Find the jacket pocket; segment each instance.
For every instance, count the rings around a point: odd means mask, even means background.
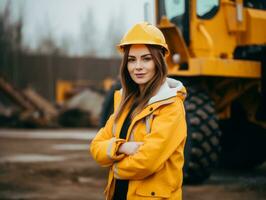
[[[151,197],[158,198],[170,198],[172,189],[169,186],[160,184],[161,183],[152,183],[146,184],[145,182],[143,183],[142,183],[137,187],[136,192],[137,195],[145,197],[148,197],[153,198]]]

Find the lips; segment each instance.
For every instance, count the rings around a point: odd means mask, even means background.
[[[139,73],[134,75],[138,78],[143,78],[145,75],[145,73]]]

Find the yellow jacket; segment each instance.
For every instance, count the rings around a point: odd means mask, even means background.
[[[129,109],[126,109],[116,123],[114,123],[114,115],[111,115],[106,124],[97,134],[91,143],[90,150],[93,157],[100,165],[110,167],[108,183],[105,191],[106,199],[109,200],[112,198],[114,191],[114,183],[115,179],[126,179],[130,180],[129,182],[127,198],[129,200],[165,199],[178,200],[182,199],[182,183],[183,177],[182,170],[184,162],[184,149],[187,131],[183,101],[186,95],[186,91],[181,82],[173,79],[168,78],[161,87],[157,94],[151,98],[147,106],[137,115],[133,118],[129,127],[126,140],[118,138],[124,120],[127,115]],[[122,154],[116,155],[119,146],[126,141],[134,141],[143,142],[143,144],[134,155],[129,156]],[[115,111],[121,101],[121,91],[115,92]]]

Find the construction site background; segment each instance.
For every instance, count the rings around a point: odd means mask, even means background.
[[[0,73],[11,83],[18,88],[22,88],[31,87],[46,99],[52,102],[56,102],[56,83],[58,80],[75,81],[90,81],[90,85],[100,90],[105,79],[110,78],[114,79],[117,78],[120,62],[120,58],[105,58],[83,57],[72,57],[56,55],[45,55],[37,54],[33,55],[25,54],[13,54],[8,55],[6,64],[0,67]]]
[[[55,32],[51,32],[48,25],[42,30],[47,30],[47,34],[36,29],[34,34],[44,36],[35,51],[22,44],[23,36],[22,32],[24,24],[22,16],[15,20],[11,19],[11,1],[7,0],[6,6],[0,14],[0,199],[85,199],[97,200],[104,199],[104,188],[106,184],[108,170],[100,167],[92,158],[88,152],[90,142],[95,136],[98,130],[102,107],[108,89],[117,78],[121,59],[117,53],[115,47],[121,37],[118,33],[122,30],[122,23],[118,23],[122,18],[117,19],[106,16],[110,21],[107,34],[103,41],[96,40],[98,24],[93,17],[94,10],[90,9],[86,18],[81,20],[83,43],[87,51],[81,56],[70,55],[66,48],[59,47],[53,39]],[[243,200],[255,199],[260,200],[266,199],[266,163],[251,169],[235,169],[215,168],[209,179],[198,185],[183,185],[183,198],[187,200],[199,199],[210,200],[214,199]],[[251,133],[254,137],[246,139],[247,143],[241,143],[241,139],[245,138],[244,131],[239,133],[240,137],[236,139],[236,144],[243,144],[244,151],[238,151],[243,157],[247,157],[245,152],[249,151],[257,132]],[[105,51],[99,43],[110,42],[113,53],[109,58],[102,58],[98,56],[96,50]],[[95,10],[103,16],[102,8]],[[257,145],[259,149],[263,149],[263,145]],[[229,150],[229,154],[233,154],[233,150]],[[0,7],[4,5],[0,0]],[[229,135],[230,142],[233,136]],[[261,144],[266,140],[261,139]],[[20,1],[12,1],[15,4]],[[64,24],[68,23],[64,18]],[[251,156],[256,157],[259,153]]]

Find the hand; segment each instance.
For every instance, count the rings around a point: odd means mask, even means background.
[[[119,153],[123,153],[127,155],[132,155],[136,153],[139,148],[143,143],[144,142],[127,142],[123,143],[120,147],[118,151]]]

